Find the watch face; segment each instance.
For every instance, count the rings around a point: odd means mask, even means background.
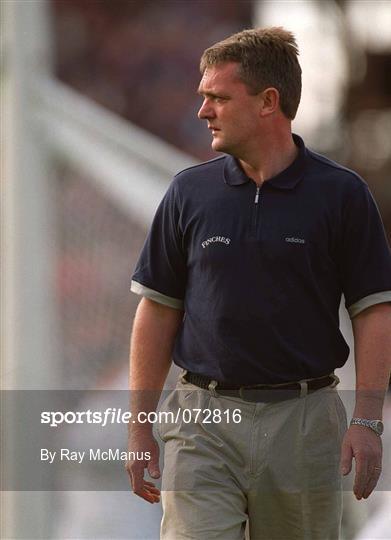
[[[384,430],[384,426],[382,421],[379,420],[375,422],[375,426],[374,426],[376,431],[379,435],[383,435],[382,434]]]

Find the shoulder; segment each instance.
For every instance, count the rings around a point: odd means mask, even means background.
[[[203,200],[216,190],[224,177],[224,165],[226,161],[226,154],[205,162],[190,166],[178,172],[171,181],[169,185],[163,200],[168,204],[171,204],[178,208],[183,209],[187,203],[196,204],[198,200]]]
[[[174,177],[173,183],[179,187],[182,187],[194,181],[199,181],[203,179],[208,180],[212,178],[216,178],[217,175],[223,172],[226,156],[227,155],[222,155],[210,160],[188,167],[178,172]]]
[[[332,183],[333,184],[343,191],[347,191],[350,193],[360,191],[364,191],[368,188],[367,184],[361,176],[356,172],[330,159],[325,156],[307,148],[307,152],[310,175],[319,182],[327,182],[329,187]]]

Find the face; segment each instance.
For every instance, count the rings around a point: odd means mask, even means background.
[[[255,137],[259,137],[260,115],[260,95],[249,95],[247,88],[237,75],[238,63],[225,63],[206,69],[199,86],[198,93],[205,99],[198,113],[198,118],[207,120],[208,126],[212,133],[212,148],[216,151],[228,153],[240,158],[254,143]]]

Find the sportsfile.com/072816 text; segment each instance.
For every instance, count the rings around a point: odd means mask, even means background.
[[[119,408],[108,408],[103,411],[92,410],[80,411],[43,411],[41,414],[41,424],[46,424],[50,427],[57,427],[63,424],[94,424],[103,427],[112,424],[135,423],[144,424],[148,423],[153,424],[176,423],[182,422],[187,424],[199,422],[205,424],[209,424],[232,423],[237,424],[241,422],[242,418],[241,409],[224,409],[179,408],[175,411],[141,411],[133,415],[130,411]]]

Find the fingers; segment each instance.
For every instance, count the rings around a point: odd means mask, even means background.
[[[160,490],[154,486],[156,485],[151,482],[144,480],[144,484],[150,488],[151,492],[154,492],[158,494],[160,493]]]
[[[368,483],[367,484],[363,492],[362,498],[367,499],[372,492],[376,486],[378,481],[381,474],[381,467],[374,467],[371,472]]]
[[[356,463],[355,479],[353,489],[353,491],[357,499],[360,500],[362,497],[365,489],[370,479],[369,472],[368,460],[361,453],[357,453],[355,457]]]
[[[356,473],[353,491],[357,499],[368,498],[376,486],[381,474],[381,466],[373,459],[368,458],[368,456],[363,456],[359,454],[356,457]]]
[[[160,478],[161,475],[159,467],[159,457],[154,454],[153,454],[150,461],[148,462],[147,469],[149,474],[152,478],[156,479]]]
[[[139,496],[151,504],[160,502],[160,493],[159,489],[154,486],[154,484],[144,480],[144,483],[142,492],[138,493],[134,493]]]
[[[149,482],[144,479],[144,464],[136,463],[128,464],[125,467],[128,473],[133,491],[135,494],[148,502],[152,504],[160,501],[160,491],[153,483]]]

